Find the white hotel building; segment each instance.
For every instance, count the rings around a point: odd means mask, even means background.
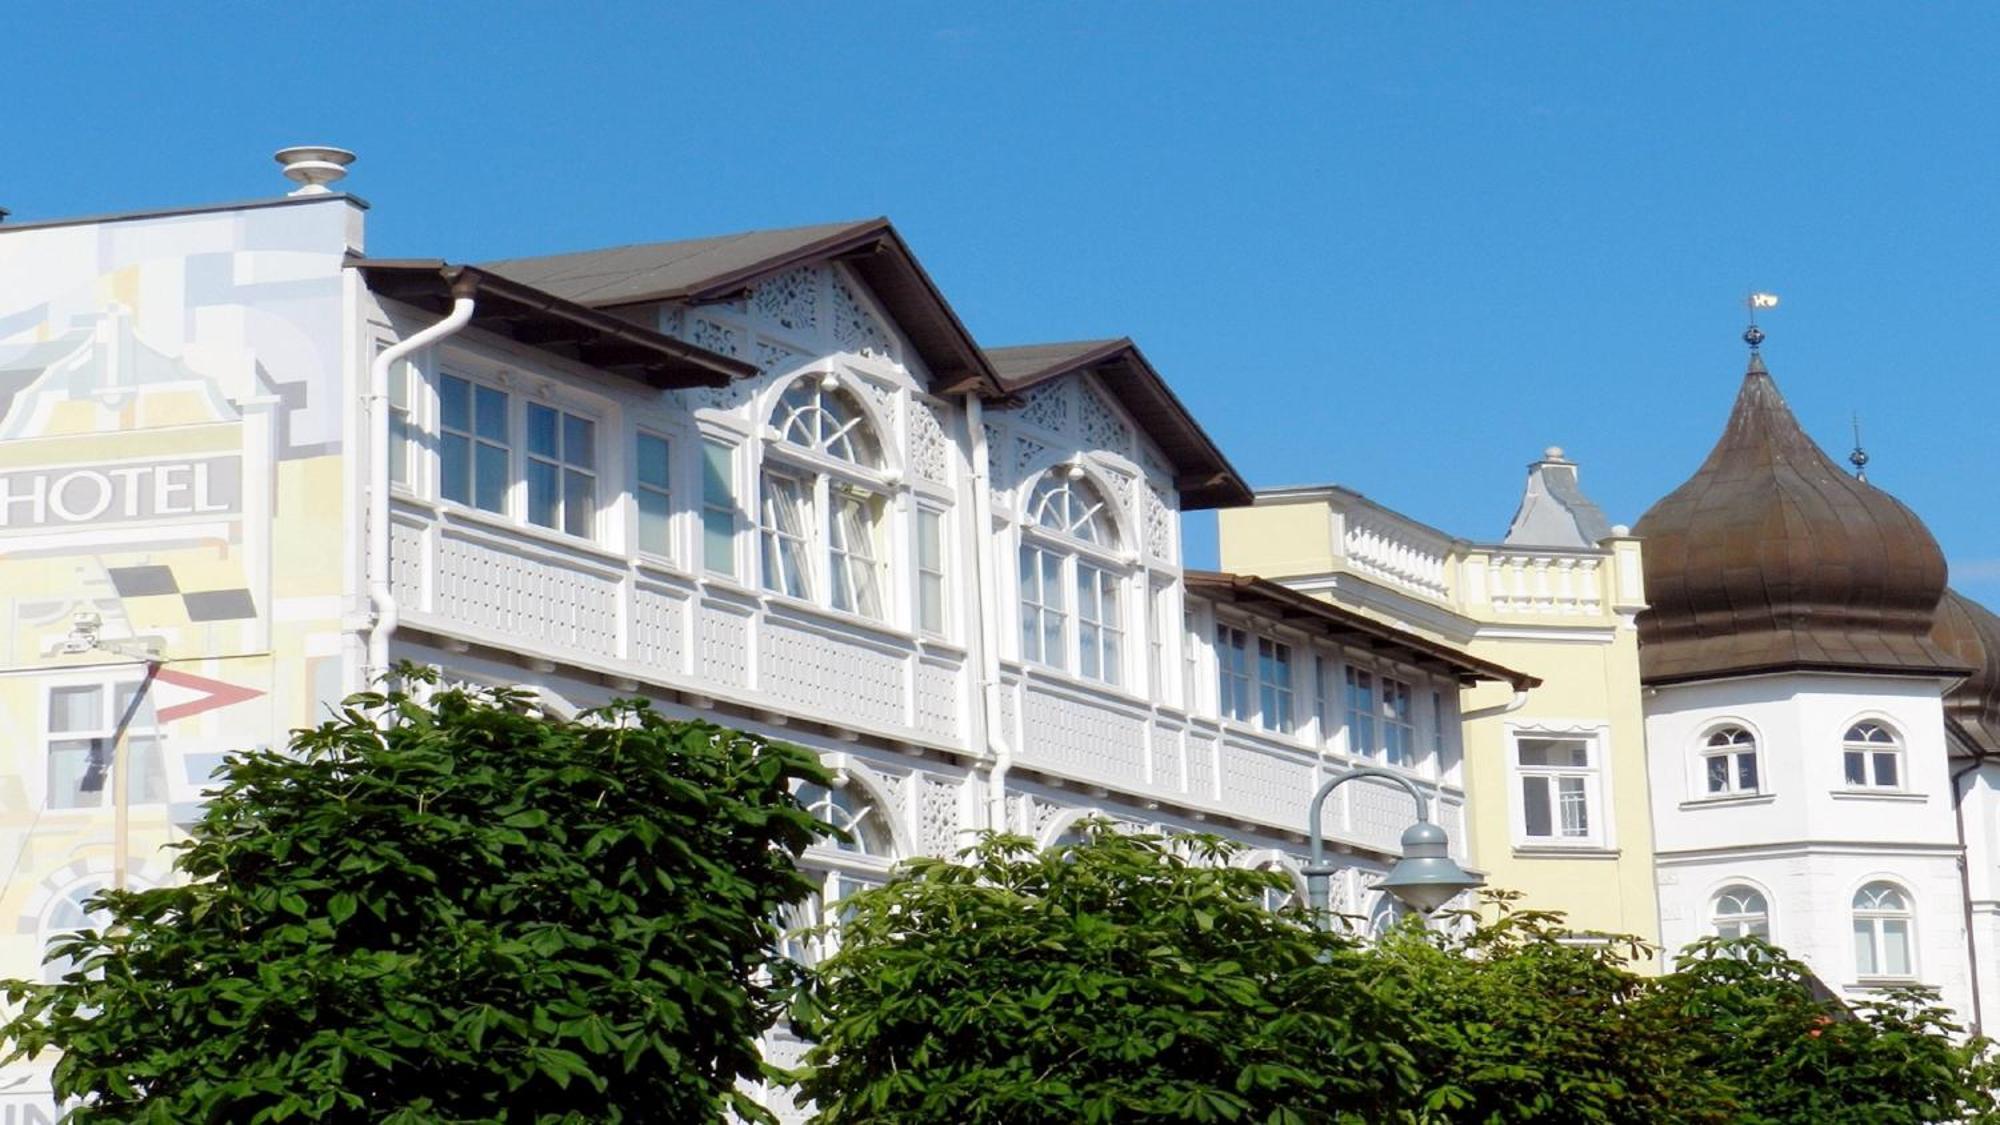
[[[0,837],[10,854],[0,972],[35,976],[46,937],[82,922],[81,900],[117,876],[139,887],[171,877],[159,845],[176,835],[220,753],[284,738],[392,661],[427,662],[474,681],[531,685],[557,713],[625,695],[814,748],[842,781],[814,798],[857,842],[808,857],[826,879],[819,909],[907,856],[950,854],[987,826],[1054,840],[1092,810],[1144,825],[1223,832],[1249,845],[1244,863],[1298,866],[1306,801],[1322,775],[1360,761],[1407,771],[1467,862],[1459,689],[1484,680],[1531,688],[1530,678],[1378,620],[1258,580],[1186,570],[1180,554],[1180,512],[1248,503],[1251,492],[1131,340],[986,349],[975,342],[893,227],[882,219],[473,265],[369,256],[362,201],[309,186],[304,194],[232,205],[0,226],[0,559],[5,578],[0,718],[23,735],[0,752]],[[1367,877],[1385,867],[1414,811],[1398,788],[1360,782],[1337,790],[1324,827],[1351,866],[1334,891],[1340,907],[1366,918],[1388,911]],[[63,649],[79,614],[98,616],[109,645],[158,652],[167,668],[133,726],[130,854],[113,855],[109,729],[141,674],[129,656]],[[47,1119],[46,1075],[26,1068],[0,1077],[0,1109],[26,1122]]]

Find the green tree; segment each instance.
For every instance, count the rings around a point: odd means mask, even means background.
[[[840,940],[800,1007],[801,1030],[813,1039],[801,1088],[823,1123],[875,1122],[1027,1125],[1150,1120],[1291,1123],[1385,1120],[1412,1080],[1406,1022],[1385,998],[1371,962],[1349,939],[1311,927],[1298,909],[1275,912],[1263,905],[1266,892],[1286,888],[1281,875],[1226,866],[1230,848],[1215,838],[1123,834],[1097,821],[1085,824],[1083,841],[1039,852],[1023,837],[989,836],[959,862],[917,861],[891,883],[848,899]]]
[[[1732,941],[1704,940],[1683,951],[1677,971],[1662,980],[1646,1001],[1660,1015],[1656,1022],[1678,1028],[1693,1052],[1688,1064],[1726,1083],[1737,1105],[1732,1120],[1749,1125],[1812,1122],[1818,1125],[1903,1125],[1924,1122],[1990,1122],[2000,1118],[1992,1093],[2000,1087],[2000,1073],[1986,1039],[1966,1036],[1929,990],[1887,989],[1878,1000],[1845,1007],[1823,991],[1816,993],[1807,967],[1757,938]]]
[[[732,1111],[758,1117],[733,1086],[762,1072],[756,1041],[777,1010],[764,980],[777,910],[811,891],[792,863],[821,827],[790,798],[795,779],[825,780],[806,752],[700,722],[672,722],[631,701],[566,722],[538,715],[520,694],[455,690],[355,695],[336,720],[297,734],[290,751],[238,754],[176,862],[186,885],[99,897],[111,925],[61,940],[51,952],[79,963],[59,984],[7,983],[20,1012],[0,1029],[21,1057],[57,1048],[56,1094],[83,1099],[73,1121],[246,1124],[269,1122],[703,1122]]]
[[[1405,1008],[1417,1035],[1409,1042],[1424,1083],[1413,1107],[1417,1120],[1493,1124],[1509,1122],[1598,1123],[1722,1122],[1732,1120],[1725,1090],[1695,1065],[1685,1034],[1663,1011],[1643,1003],[1656,983],[1627,967],[1645,950],[1637,939],[1621,937],[1578,941],[1556,913],[1519,909],[1515,893],[1490,891],[1483,895],[1485,910],[1446,911],[1428,926],[1409,918],[1379,941],[1372,954],[1403,992],[1394,999]]]

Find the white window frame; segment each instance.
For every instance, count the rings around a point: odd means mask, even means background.
[[[601,488],[603,419],[559,403],[525,397],[521,403],[518,477],[521,491],[521,518],[524,523],[547,532],[595,542],[600,539],[599,522],[605,503]],[[554,473],[555,523],[543,523],[535,518],[531,472],[538,465]],[[532,418],[535,411],[545,411],[555,417],[555,454],[536,453],[532,443]],[[572,476],[586,477],[589,485],[589,508],[579,525],[571,518],[569,489]],[[571,422],[588,426],[590,448],[581,461],[574,459],[571,448]]]
[[[676,545],[674,500],[676,496],[674,459],[681,447],[681,441],[675,436],[648,427],[640,427],[634,430],[631,443],[632,551],[637,554],[675,563],[679,554]],[[649,482],[642,477],[647,459],[640,453],[648,442],[657,442],[664,454],[665,477],[662,483]],[[661,527],[663,539],[656,547],[647,544],[646,500],[655,496],[664,513]]]
[[[1887,720],[1876,716],[1861,716],[1843,726],[1841,787],[1849,792],[1872,793],[1896,793],[1909,791],[1908,758],[1904,739],[1898,728]],[[1881,781],[1881,766],[1885,759],[1890,762],[1896,778],[1887,784]],[[1865,732],[1866,727],[1886,737],[1884,741],[1875,741],[1869,737],[1855,738],[1857,732]],[[1862,781],[1854,781],[1854,767],[1858,758]]]
[[[42,798],[38,808],[46,814],[92,813],[111,808],[115,790],[116,726],[123,712],[119,695],[142,685],[141,677],[122,677],[61,680],[47,684],[40,693]],[[157,718],[157,703],[149,686],[148,695],[127,731],[127,763],[134,767],[134,782],[150,768],[159,783],[157,799],[148,799],[137,786],[128,783],[128,806],[153,806],[170,805],[174,786],[168,770],[166,739]],[[102,743],[90,754],[103,756],[104,773],[94,803],[54,805],[56,772],[52,767],[57,743]],[[73,729],[56,730],[53,710],[57,693],[96,692],[96,723]]]
[[[1919,979],[1920,965],[1915,897],[1904,881],[1884,876],[1870,877],[1858,887],[1850,902],[1850,914],[1856,942],[1866,932],[1870,945],[1870,959],[1876,962],[1876,972],[1864,969],[1859,944],[1854,947],[1855,980],[1859,982],[1911,982]],[[1901,922],[1907,964],[1904,972],[1882,971],[1890,928]],[[1879,889],[1893,892],[1901,898],[1901,909],[1888,909],[1872,904],[1881,902],[1879,895],[1869,894]],[[1872,900],[1870,905],[1864,905],[1864,898]]]
[[[913,595],[912,620],[918,632],[937,637],[949,637],[953,627],[951,569],[948,563],[950,545],[954,543],[949,511],[941,506],[919,502],[915,510],[912,552]],[[927,612],[927,591],[935,589],[936,619]],[[927,549],[935,552],[935,559],[926,560]]]
[[[705,575],[740,583],[744,569],[741,555],[742,497],[739,450],[743,447],[739,438],[721,433],[703,432],[697,438],[696,461],[700,500],[696,556]]]
[[[1709,897],[1707,907],[1707,930],[1710,935],[1720,938],[1734,938],[1756,936],[1770,942],[1772,933],[1772,913],[1769,894],[1760,886],[1744,880],[1733,880],[1717,888]],[[1754,896],[1759,910],[1748,909],[1742,891]],[[1724,911],[1725,900],[1747,908]],[[1726,928],[1735,932],[1724,933]]]
[[[438,435],[436,486],[438,502],[513,520],[519,505],[514,496],[520,476],[514,460],[519,437],[514,419],[520,395],[456,367],[443,367],[438,370],[434,384],[438,407],[436,431]],[[498,508],[480,504],[479,467],[482,449],[497,452],[504,460],[505,470]],[[460,499],[447,494],[453,483],[445,465],[446,451],[454,440],[465,441],[467,449],[465,498]],[[502,397],[503,436],[498,438],[482,432],[479,422],[479,401],[481,390]],[[467,384],[467,425],[463,428],[450,425],[444,412],[446,381]]]
[[[892,436],[867,407],[864,392],[834,374],[823,371],[805,373],[781,385],[771,400],[758,482],[759,502],[757,511],[759,584],[769,594],[811,602],[816,608],[850,615],[883,625],[901,625],[904,612],[898,605],[893,581],[891,513],[897,508]],[[804,594],[792,592],[777,584],[771,571],[774,543],[792,533],[776,527],[766,483],[773,475],[797,481],[802,495],[799,529],[809,567],[804,572]],[[831,433],[815,433],[816,448],[785,438],[787,398],[798,387],[809,387],[815,399],[836,394],[844,398],[855,419]],[[871,465],[826,451],[839,446],[855,451],[854,433],[861,432],[878,461]],[[866,516],[864,544],[853,543],[844,517],[852,505],[860,505]],[[813,408],[823,413],[826,409],[816,401]]]
[[[1515,847],[1529,850],[1609,850],[1615,846],[1609,807],[1609,731],[1600,726],[1551,724],[1534,726],[1510,725],[1507,729],[1506,746],[1509,800]],[[1586,750],[1586,764],[1525,765],[1520,761],[1523,742],[1569,742],[1581,744]],[[1544,835],[1529,834],[1527,786],[1531,780],[1544,782],[1551,833]],[[1577,835],[1565,833],[1563,808],[1566,789],[1582,797],[1585,830]],[[1565,779],[1579,781],[1579,786],[1565,787]]]
[[[1373,762],[1380,756],[1382,745],[1377,724],[1380,703],[1379,678],[1372,668],[1349,660],[1342,662],[1341,698],[1346,751],[1349,756]]]
[[[1253,724],[1257,712],[1255,654],[1255,635],[1246,629],[1218,619],[1214,629],[1214,648],[1216,655],[1217,715],[1220,720]]]
[[[1761,736],[1756,728],[1746,722],[1731,718],[1709,724],[1700,734],[1695,750],[1695,800],[1721,800],[1767,794]],[[1745,758],[1749,761],[1756,783],[1746,788],[1742,782],[1742,768]],[[1722,787],[1714,788],[1715,780],[1712,772],[1719,761],[1723,766]]]
[[[832,786],[803,786],[795,793],[814,815],[854,835],[862,843],[819,841],[800,855],[797,864],[802,874],[819,880],[819,889],[781,916],[780,953],[809,966],[839,950],[840,901],[855,892],[886,883],[900,857],[900,847],[892,820],[892,806],[846,770],[835,770]],[[798,928],[829,926],[827,933],[809,936],[797,933]]]
[[[1024,483],[1020,490],[1015,608],[1020,627],[1016,634],[1021,660],[1121,692],[1134,692],[1128,639],[1133,565],[1119,549],[1125,531],[1118,516],[1114,491],[1079,466],[1058,464]],[[1058,489],[1088,488],[1099,500],[1082,519],[1071,518],[1069,530],[1043,526],[1037,521],[1042,487],[1052,483]],[[1029,599],[1030,584],[1024,578],[1031,558],[1041,567],[1045,558],[1056,561],[1059,580],[1052,596],[1046,570],[1040,570],[1032,587],[1040,600]],[[1059,619],[1062,652],[1054,659],[1047,650],[1047,627],[1051,614]],[[1036,653],[1031,654],[1026,643],[1029,613],[1034,613],[1044,630]],[[1101,542],[1074,532],[1074,528],[1092,522],[1101,525]],[[1084,656],[1084,645],[1095,638],[1095,672]],[[1088,570],[1095,578],[1086,607],[1084,580]],[[1093,610],[1097,619],[1085,618],[1085,608]]]
[[[1420,764],[1421,754],[1418,748],[1415,715],[1415,687],[1411,681],[1399,675],[1378,673],[1376,677],[1378,708],[1377,728],[1380,733],[1382,761],[1386,765],[1414,772]],[[1399,697],[1402,705],[1399,713],[1392,705]]]
[[[1257,643],[1254,664],[1256,675],[1256,723],[1262,730],[1287,736],[1297,735],[1297,676],[1299,646],[1260,633],[1256,638]],[[1282,679],[1266,676],[1272,669],[1283,669]]]

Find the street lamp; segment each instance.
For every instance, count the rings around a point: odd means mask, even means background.
[[[101,638],[102,617],[92,609],[75,612],[70,632],[62,642],[61,651],[75,656],[98,651],[144,663],[145,673],[114,729],[111,774],[114,812],[113,871],[113,890],[126,891],[130,829],[129,768],[129,726],[138,713],[163,663],[157,652],[149,646]]]
[[[1391,781],[1405,788],[1417,803],[1417,821],[1402,833],[1402,857],[1376,885],[1423,914],[1428,914],[1463,891],[1484,885],[1484,877],[1467,872],[1449,857],[1447,833],[1429,820],[1429,805],[1425,796],[1409,779],[1398,773],[1374,767],[1355,767],[1330,778],[1316,792],[1309,805],[1310,864],[1305,870],[1313,917],[1323,919],[1328,911],[1329,879],[1337,870],[1325,863],[1322,821],[1323,806],[1333,789],[1348,781],[1365,777]]]

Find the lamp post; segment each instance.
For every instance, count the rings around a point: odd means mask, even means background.
[[[1402,835],[1402,856],[1377,885],[1409,906],[1427,915],[1461,892],[1484,885],[1484,877],[1467,872],[1449,857],[1447,833],[1429,820],[1429,802],[1409,779],[1392,771],[1371,767],[1354,767],[1334,776],[1321,785],[1309,804],[1310,865],[1304,870],[1313,917],[1324,920],[1328,906],[1330,877],[1336,869],[1325,864],[1322,815],[1325,802],[1334,789],[1345,782],[1364,777],[1390,781],[1403,787],[1416,801],[1417,819]]]

